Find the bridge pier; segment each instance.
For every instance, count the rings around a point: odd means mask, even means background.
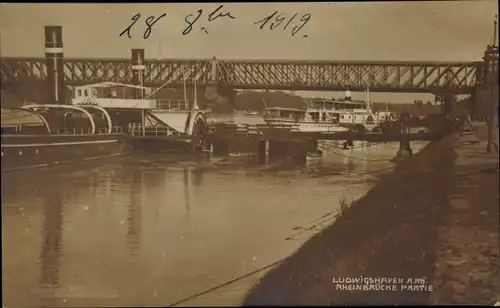
[[[309,139],[307,142],[307,151],[310,153],[314,153],[318,151],[318,140],[316,139]]]
[[[45,53],[47,73],[48,102],[54,104],[65,104],[65,81],[63,51],[62,30],[62,26],[45,26]]]
[[[225,137],[216,137],[211,139],[210,146],[213,155],[223,156],[227,156],[231,154],[231,141],[229,138]]]
[[[257,162],[260,164],[266,164],[270,162],[277,161],[285,159],[291,159],[300,162],[305,162],[307,158],[308,153],[312,152],[312,144],[310,140],[260,140],[257,144],[257,152],[256,150]],[[314,151],[316,153],[316,146]]]

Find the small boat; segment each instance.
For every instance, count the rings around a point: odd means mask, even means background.
[[[248,116],[254,116],[259,115],[259,113],[255,111],[247,110],[244,114]]]

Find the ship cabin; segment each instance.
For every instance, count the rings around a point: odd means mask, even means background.
[[[306,103],[308,109],[325,110],[334,110],[335,105],[335,101],[323,99],[314,99]]]
[[[91,84],[72,88],[73,97],[72,104],[77,105],[92,104],[107,108],[147,109],[160,111],[164,110],[177,111],[181,110],[185,111],[190,109],[190,105],[188,101],[184,99],[161,99],[157,97],[157,89],[135,85],[110,82],[100,82],[102,83]]]
[[[378,111],[376,113],[378,117],[381,122],[386,122],[395,121],[397,117],[396,114],[396,113],[388,111]]]
[[[112,82],[102,82],[98,83],[75,87],[71,88],[73,96],[72,103],[74,105],[84,105],[88,104],[97,105],[104,108],[123,108],[146,109],[152,109],[156,108],[156,99],[147,99],[153,92],[152,88],[134,85],[124,84]]]
[[[368,108],[367,107],[367,103],[363,101],[333,101],[333,105],[335,110],[349,112],[355,112],[353,113],[360,112],[366,112]]]
[[[332,111],[343,111],[348,112],[367,111],[367,103],[364,101],[354,101],[340,100],[320,98],[316,98],[311,100],[306,103],[308,109],[312,109]]]
[[[324,109],[318,108],[297,109],[295,108],[274,107],[272,108],[268,108],[263,118],[267,121],[291,122],[326,123],[338,123],[339,119],[339,114],[335,111],[329,111]]]
[[[73,95],[72,104],[78,106],[86,108],[93,106],[101,107],[107,111],[112,121],[114,127],[119,128],[123,131],[129,130],[130,126],[142,126],[146,125],[153,126],[166,126],[153,115],[151,111],[189,109],[186,102],[179,100],[160,100],[156,99],[156,89],[134,85],[111,82],[101,82],[72,88]],[[151,122],[149,124],[144,122]]]
[[[264,114],[264,120],[269,121],[269,120],[283,122],[294,122],[303,121],[306,117],[306,110],[294,108],[278,107],[270,107],[272,108],[267,108]]]
[[[339,123],[340,113],[336,108],[336,103],[334,100],[320,99],[314,99],[306,103],[307,109],[307,118],[315,122]]]

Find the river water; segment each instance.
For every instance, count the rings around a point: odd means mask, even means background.
[[[138,154],[73,165],[2,174],[3,243],[3,307],[71,307],[199,305],[238,305],[268,266],[292,254],[309,238],[331,223],[340,209],[339,200],[354,200],[365,194],[376,182],[379,175],[389,172],[394,165],[391,161],[399,146],[393,143],[364,146],[356,145],[352,150],[341,150],[332,145],[321,159],[309,160],[305,166],[289,162],[267,166],[255,166],[253,157],[238,156],[206,162],[181,161],[163,154]],[[413,142],[412,147],[415,153],[424,146],[425,142]]]

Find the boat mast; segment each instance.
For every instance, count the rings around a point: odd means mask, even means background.
[[[261,99],[264,105],[265,111],[266,113],[268,110],[268,106],[264,98],[265,97],[261,97]]]
[[[366,106],[369,111],[370,109],[370,98],[369,93],[370,95],[369,89],[369,85],[367,85],[367,106]]]
[[[493,40],[493,45],[491,46],[496,46],[497,30],[497,22],[498,16],[497,14],[495,15],[494,24],[493,38],[492,42]]]
[[[188,109],[187,106],[188,105],[187,102],[187,96],[186,81],[185,68],[184,66],[182,67],[183,81],[184,98],[184,103],[186,111]]]

